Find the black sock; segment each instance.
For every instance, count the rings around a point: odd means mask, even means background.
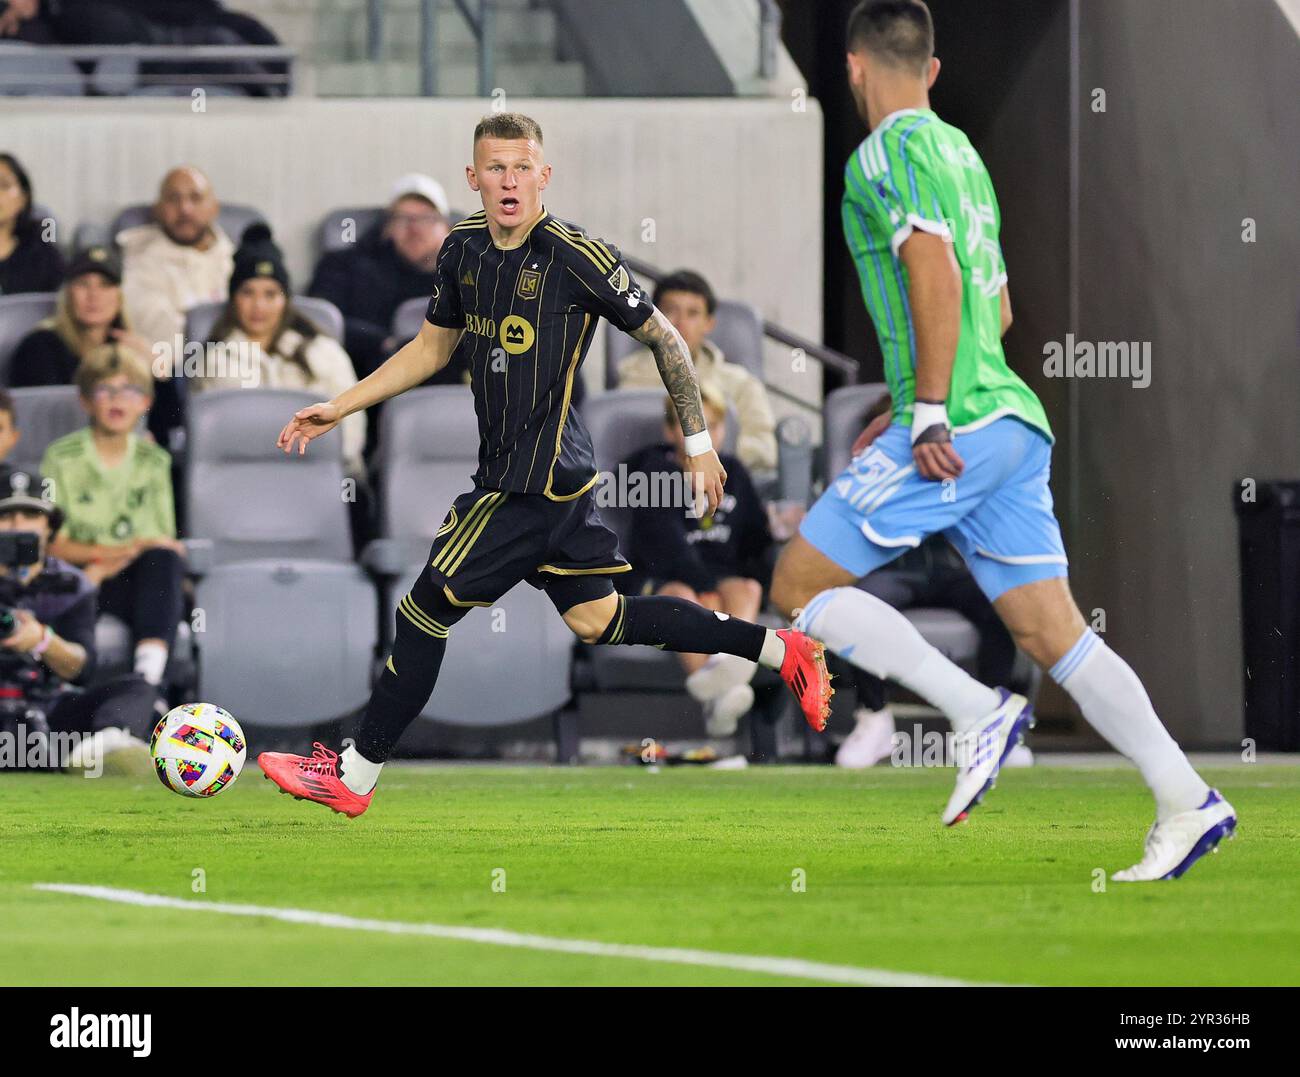
[[[709,654],[727,653],[758,662],[767,630],[762,626],[714,612],[687,600],[666,596],[619,596],[618,609],[598,643],[603,644],[647,644],[675,652]]]
[[[379,764],[387,761],[404,731],[419,714],[432,694],[446,647],[447,626],[430,618],[417,607],[406,613],[409,595],[398,608],[396,632],[392,652],[373,691],[357,731],[355,748],[367,760]]]

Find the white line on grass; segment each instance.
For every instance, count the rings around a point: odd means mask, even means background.
[[[569,954],[630,959],[733,970],[841,984],[897,987],[974,986],[962,980],[877,969],[838,965],[798,959],[726,953],[692,949],[617,944],[525,934],[498,929],[364,919],[317,911],[181,899],[142,892],[101,886],[47,883],[33,885],[36,890],[69,894],[130,905],[204,911],[238,916],[267,918],[295,924],[400,935],[414,935]]]

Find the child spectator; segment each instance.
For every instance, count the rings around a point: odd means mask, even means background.
[[[8,153],[0,153],[0,295],[35,292],[52,292],[58,289],[63,277],[63,259],[52,237],[43,236],[41,223],[33,214],[34,200],[29,176],[17,159]]]
[[[718,346],[706,338],[716,325],[717,302],[711,287],[701,275],[689,270],[679,270],[661,279],[654,290],[654,302],[679,332],[690,352],[701,385],[712,384],[735,414],[738,422],[736,454],[749,469],[771,471],[777,467],[777,447],[774,418],[764,383],[741,364],[728,361]],[[648,348],[641,348],[619,362],[618,383],[620,388],[656,388],[662,385],[656,361]]]
[[[766,514],[744,463],[726,453],[719,454],[728,476],[722,501],[714,514],[697,518],[682,504],[642,508],[633,511],[629,544],[631,560],[641,577],[641,592],[684,598],[721,613],[755,621],[762,603],[763,586],[759,578],[768,575],[763,561],[771,546]],[[734,734],[739,718],[751,709],[755,697],[749,683],[757,664],[731,655],[680,654],[688,692],[704,705],[708,734],[719,737]],[[690,489],[688,480],[674,484],[655,477],[676,474],[687,480],[683,435],[671,398],[664,398],[665,442],[642,449],[624,461],[628,474],[645,474],[649,490]],[[710,434],[715,445],[724,443],[726,405],[714,386],[701,387]]]
[[[194,383],[196,390],[248,388],[252,387],[306,389],[330,400],[358,381],[345,349],[296,310],[291,299],[289,278],[282,254],[265,224],[256,223],[247,227],[235,256],[226,309],[212,328],[212,341],[227,344],[226,358]],[[363,447],[365,442],[366,416],[361,411],[344,419],[340,428],[345,466],[353,478],[364,479]],[[252,368],[238,361],[238,350],[252,347],[257,362]]]
[[[77,372],[76,384],[90,419],[88,427],[54,441],[46,451],[41,466],[49,496],[66,514],[65,528],[51,547],[56,556],[82,568],[100,591],[100,611],[117,615],[131,627],[134,646],[134,668],[150,685],[160,686],[182,611],[183,546],[176,537],[170,456],[164,449],[134,432],[152,400],[153,385],[149,367],[133,353],[116,345],[105,345],[90,354]]]

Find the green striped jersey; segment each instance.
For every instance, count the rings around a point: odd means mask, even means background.
[[[649,296],[639,287],[618,250],[572,223],[555,218],[544,208],[523,237],[506,250],[492,240],[484,211],[477,211],[452,228],[439,254],[435,289],[425,315],[432,324],[466,330],[457,346],[469,367],[480,435],[479,466],[473,480],[485,489],[541,494],[554,500],[573,500],[592,486],[597,476],[591,441],[580,415],[570,406],[574,382],[602,316],[624,332],[636,331],[655,310]]]
[[[915,229],[950,238],[961,273],[963,290],[960,333],[946,408],[956,431],[975,429],[1005,415],[1015,415],[1052,438],[1050,426],[1037,395],[1007,365],[1001,342],[1001,289],[1008,279],[999,240],[1000,211],[988,172],[966,135],[927,109],[909,109],[891,113],[859,146],[846,165],[842,218],[847,243],[856,266],[864,299],[878,336],[896,421],[909,424],[915,392],[916,340],[900,247]]]

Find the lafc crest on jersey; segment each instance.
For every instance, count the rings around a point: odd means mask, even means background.
[[[533,269],[524,268],[520,273],[517,284],[516,294],[520,299],[529,300],[537,298],[541,277],[540,271]]]

